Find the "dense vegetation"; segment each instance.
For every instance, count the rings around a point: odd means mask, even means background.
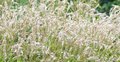
[[[104,13],[105,12],[108,16],[110,11],[110,10],[113,6],[114,5],[119,5],[120,7],[120,0],[99,0],[99,6],[96,8],[99,12]]]
[[[118,5],[119,0],[115,0],[111,2],[102,4],[97,0],[28,0],[16,0],[12,1],[10,0],[6,0],[9,3],[3,3],[5,0],[0,0],[0,5],[1,3],[0,10],[0,62],[120,62],[120,12],[120,8],[119,3]],[[109,11],[107,15],[107,10]]]

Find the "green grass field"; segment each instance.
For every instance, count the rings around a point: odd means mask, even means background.
[[[120,62],[120,11],[120,6],[115,5],[111,8],[110,12],[110,16],[108,16],[104,13],[100,13],[95,10],[98,4],[97,0],[93,0],[89,1],[85,0],[78,1],[80,0],[71,1],[70,3],[66,0],[61,1],[59,0],[31,0],[27,1],[21,0],[22,1],[15,2],[11,2],[11,5],[3,4],[0,7],[0,57],[0,62]],[[21,3],[18,2],[23,2]]]

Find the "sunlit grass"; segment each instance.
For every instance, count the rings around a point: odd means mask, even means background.
[[[97,13],[95,9],[95,6],[90,3],[85,3],[77,0],[73,2],[69,3],[65,0],[61,1],[55,0],[56,1],[50,0],[41,0],[39,4],[35,0],[30,0],[28,5],[24,5],[22,6],[18,4],[18,7],[14,8],[11,9],[12,6],[7,6],[9,5],[5,4],[1,6],[0,25],[0,62],[115,62],[113,61],[118,62],[120,61],[120,33],[120,11],[119,6],[115,6],[111,9],[110,14],[110,16],[105,15],[107,14],[101,13]],[[93,2],[97,4],[95,0],[90,0]]]

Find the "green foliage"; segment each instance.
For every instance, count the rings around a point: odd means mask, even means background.
[[[104,13],[104,12],[108,15],[109,15],[110,9],[111,9],[113,5],[117,5],[120,6],[119,2],[120,4],[120,1],[118,0],[116,0],[112,2],[105,3],[102,5],[97,7],[96,10],[102,13]]]
[[[17,0],[16,2],[20,4],[20,5],[24,5],[28,4],[28,0]]]
[[[106,4],[103,4],[103,6],[99,6],[96,8],[99,12],[104,13],[105,11],[108,16],[109,14],[109,12],[112,7],[112,3],[110,2]]]

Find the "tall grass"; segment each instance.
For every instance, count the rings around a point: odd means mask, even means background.
[[[75,4],[73,4],[73,2],[69,3],[65,0],[61,1],[55,0],[40,0],[40,2],[37,6],[36,2],[37,0],[36,1],[32,0],[29,0],[29,4],[27,5],[17,7],[17,9],[12,9],[6,4],[3,5],[5,6],[1,6],[2,10],[1,9],[0,22],[0,62],[119,62],[120,60],[120,45],[119,47],[120,41],[120,16],[120,8],[119,6],[115,6],[111,9],[110,14],[110,16],[105,15],[107,14],[101,13],[96,13],[95,9],[91,4],[87,4],[80,1]]]

